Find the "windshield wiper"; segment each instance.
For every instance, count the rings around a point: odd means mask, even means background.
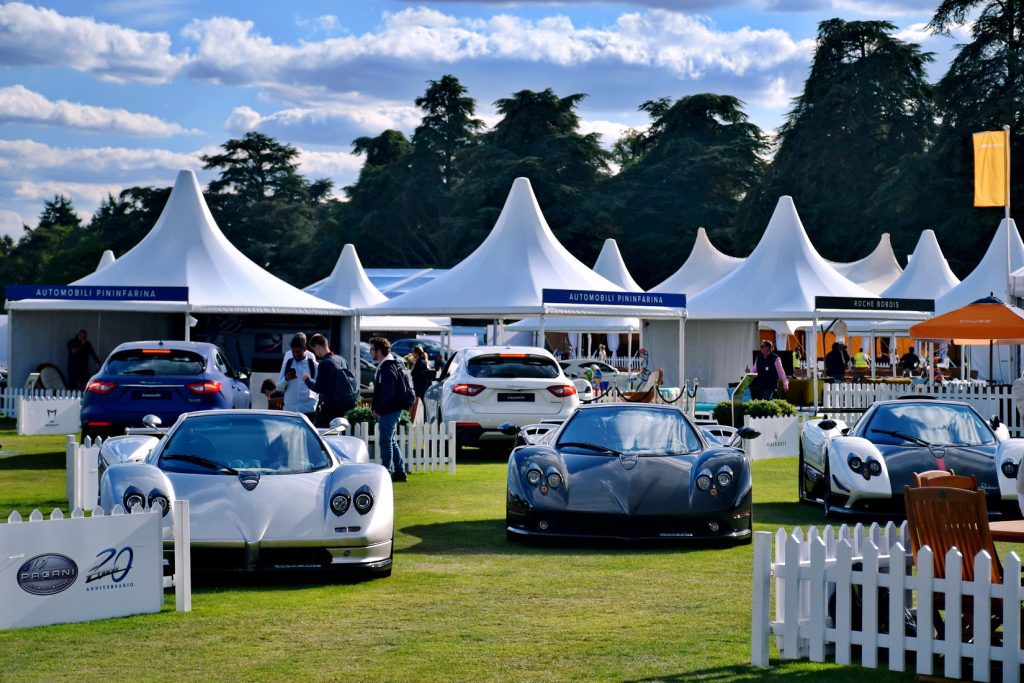
[[[161,456],[161,460],[178,460],[193,463],[214,470],[227,472],[234,475],[239,474],[238,470],[202,457],[197,455],[187,454],[170,454]]]
[[[915,444],[926,447],[930,446],[930,443],[919,438],[895,431],[890,430],[876,429],[872,428],[872,432],[884,434],[898,438],[900,438]]]
[[[610,448],[589,442],[560,442],[557,447],[576,447],[583,448],[617,456],[622,454],[620,452]]]

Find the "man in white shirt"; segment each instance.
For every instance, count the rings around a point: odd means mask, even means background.
[[[309,389],[307,385],[301,379],[304,373],[315,378],[317,363],[314,354],[307,349],[307,339],[304,333],[299,332],[293,336],[290,345],[290,351],[283,360],[281,370],[277,379],[277,387],[283,394],[284,410],[305,414],[310,421],[314,422],[318,395]]]

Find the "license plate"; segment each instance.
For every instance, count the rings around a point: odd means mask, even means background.
[[[162,390],[134,390],[131,397],[136,400],[165,400],[170,398],[170,391]]]
[[[500,402],[534,402],[535,398],[534,394],[530,393],[497,393],[497,400]]]

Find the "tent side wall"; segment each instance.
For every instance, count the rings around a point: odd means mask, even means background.
[[[51,363],[67,374],[67,343],[81,328],[89,332],[89,340],[102,361],[117,344],[129,341],[156,339],[184,340],[185,326],[184,315],[180,313],[68,310],[16,310],[9,313],[11,347],[9,384],[14,387],[21,387],[30,373],[41,363]],[[90,362],[90,368],[94,373],[96,366]]]
[[[752,362],[752,353],[758,347],[758,323],[754,321],[706,321],[689,319],[686,324],[686,372],[689,378],[697,378],[703,387],[726,387],[728,383],[738,381]]]

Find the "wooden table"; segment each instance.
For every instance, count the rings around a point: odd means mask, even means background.
[[[1000,521],[990,522],[990,527],[991,535],[994,541],[1013,542],[1024,543],[1024,520],[1012,520],[1010,521]]]

